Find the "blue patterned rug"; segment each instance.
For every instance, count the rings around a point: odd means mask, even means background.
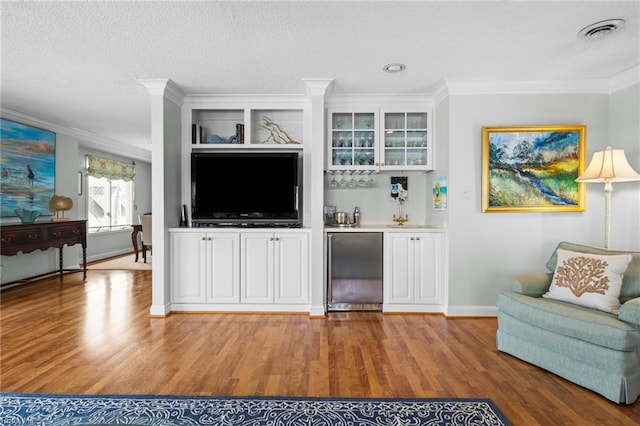
[[[215,397],[193,396],[107,395],[74,395],[1,393],[0,398],[0,425],[40,425],[44,426],[89,425],[118,425],[122,424],[164,426],[204,425],[245,426],[283,426],[287,425],[338,426],[358,425],[363,426],[448,426],[459,425],[490,426],[511,425],[490,399],[390,399],[271,397]]]

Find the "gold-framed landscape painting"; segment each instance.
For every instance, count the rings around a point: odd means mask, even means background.
[[[585,211],[585,184],[574,181],[584,171],[586,152],[586,125],[546,125],[539,126],[482,127],[482,212],[552,212]]]

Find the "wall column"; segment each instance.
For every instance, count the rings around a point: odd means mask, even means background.
[[[152,237],[153,241],[152,250],[153,261],[152,274],[152,304],[150,308],[150,316],[165,316],[171,311],[170,288],[170,257],[168,228],[177,226],[180,202],[180,165],[181,141],[180,137],[181,107],[183,97],[170,79],[146,79],[138,81],[149,90],[151,105],[151,134],[152,154],[151,170],[152,212],[153,216],[152,225]]]
[[[305,117],[305,151],[310,145],[310,157],[311,173],[307,175],[311,181],[306,187],[311,188],[310,205],[310,212],[305,213],[310,218],[311,234],[310,261],[310,294],[311,304],[310,317],[325,317],[325,275],[326,271],[324,257],[324,222],[323,217],[324,191],[325,121],[325,98],[333,82],[333,79],[304,79],[306,93],[311,105],[309,113]]]

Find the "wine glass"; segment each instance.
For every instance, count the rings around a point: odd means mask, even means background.
[[[348,180],[346,178],[345,173],[343,170],[341,173],[341,179],[339,182],[339,188],[343,189],[347,188],[348,184]]]
[[[358,181],[358,187],[362,188],[366,188],[368,184],[368,182],[366,178],[365,180],[365,176],[368,176],[370,173],[370,171],[369,171],[364,170],[360,172],[360,178]]]
[[[350,189],[355,189],[358,185],[356,178],[353,174],[358,172],[351,171],[350,174],[351,178],[348,183],[349,190]]]
[[[331,174],[330,182],[330,186],[333,190],[334,189],[338,188],[338,182],[335,176],[337,171],[333,170],[329,173]]]

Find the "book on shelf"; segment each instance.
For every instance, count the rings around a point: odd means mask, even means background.
[[[192,127],[192,144],[198,144],[203,143],[204,135],[202,126],[198,124],[193,124]]]
[[[236,143],[243,144],[244,142],[244,124],[238,123],[236,125]]]

